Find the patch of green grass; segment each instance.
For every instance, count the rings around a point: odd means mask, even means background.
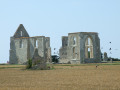
[[[89,63],[85,64],[54,64],[54,66],[86,66],[99,65],[120,65],[120,62],[114,62],[112,63],[91,63],[87,64]]]
[[[0,67],[0,69],[4,69],[13,68],[24,68],[22,67]]]
[[[120,65],[120,63],[106,63],[108,64],[104,63],[106,64],[99,64],[102,65]]]
[[[91,63],[87,64],[89,63],[85,64],[47,64],[47,67],[50,67],[50,71],[51,70],[57,69],[53,66],[72,66],[70,67],[75,66],[90,66],[101,65],[99,66],[104,65],[120,65],[120,62],[114,62],[112,63]],[[14,65],[4,64],[6,65],[0,64],[0,69],[4,69],[15,68],[22,68],[20,69],[25,68],[25,65],[15,64]],[[62,68],[61,67],[61,69],[62,69]]]

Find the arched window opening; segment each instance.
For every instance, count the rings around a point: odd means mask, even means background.
[[[90,56],[90,48],[88,48],[88,58],[92,58]]]
[[[94,58],[93,53],[93,42],[91,38],[89,36],[86,40],[85,45],[85,58]]]
[[[23,36],[23,32],[21,31],[20,30],[20,35]]]
[[[76,37],[73,37],[73,45],[76,45]]]
[[[88,45],[92,44],[91,43],[91,39],[89,37],[88,39]]]

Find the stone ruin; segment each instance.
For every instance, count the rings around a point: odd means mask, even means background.
[[[41,67],[42,69],[45,65],[46,67],[46,63],[51,63],[51,51],[50,42],[50,38],[48,37],[43,36],[29,37],[29,35],[22,24],[20,24],[20,25],[15,33],[10,39],[10,58],[9,60],[10,64],[24,64],[29,60],[27,59],[32,59],[34,64],[39,60],[39,64],[37,64],[38,66],[41,65],[40,69]],[[100,63],[101,61],[100,41],[100,40],[98,36],[98,33],[94,32],[78,32],[76,33],[69,33],[68,36],[63,36],[62,39],[62,46],[59,51],[60,58],[59,63],[79,64],[86,63]]]
[[[100,40],[98,36],[98,33],[92,32],[79,32],[75,33],[69,33],[68,36],[63,36],[62,39],[62,46],[59,51],[60,58],[59,62],[62,63],[80,64],[83,63],[100,63],[101,61],[101,57],[100,44]]]
[[[22,24],[20,24],[14,35],[10,38],[10,55],[9,60],[10,64],[27,64],[25,63],[29,60],[27,59],[33,59],[33,61],[36,57],[35,57],[36,55],[37,54],[41,57],[37,57],[38,58],[37,59],[41,60],[47,63],[50,63],[51,61],[51,51],[50,42],[50,38],[48,37],[43,36],[29,37],[29,35],[26,30]],[[36,52],[37,49],[37,53]]]

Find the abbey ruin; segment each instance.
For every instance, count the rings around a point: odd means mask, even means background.
[[[101,62],[101,57],[100,44],[100,40],[98,36],[98,33],[92,32],[79,32],[75,33],[69,33],[68,36],[63,36],[62,39],[62,46],[59,51],[60,57],[60,63],[67,63],[76,64],[80,63],[78,64],[83,63],[97,63]]]
[[[33,58],[34,60],[34,56],[36,56],[35,54],[38,54],[37,57],[39,54],[39,58],[38,59],[46,60],[46,62],[51,62],[51,51],[50,42],[50,38],[48,37],[43,36],[29,37],[29,35],[22,24],[20,24],[20,25],[15,33],[10,39],[10,49],[9,53],[10,51],[9,63],[12,64],[22,64],[26,63],[28,59],[32,59]],[[36,52],[37,50],[37,53]]]
[[[100,41],[100,40],[98,36],[98,33],[92,32],[78,32],[76,33],[69,33],[68,36],[63,36],[62,39],[62,46],[59,51],[60,58],[59,63],[69,63],[74,64],[91,63],[100,63],[101,61]],[[34,61],[38,59],[45,61],[49,63],[51,63],[52,62],[51,57],[51,51],[50,42],[50,38],[48,37],[43,36],[29,37],[29,35],[22,24],[20,24],[20,25],[15,33],[10,39],[10,64],[24,64],[26,63],[28,59],[33,59]]]

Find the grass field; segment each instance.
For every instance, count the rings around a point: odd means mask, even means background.
[[[115,63],[111,64],[99,64],[98,68],[96,70],[96,64],[91,64],[73,65],[65,65],[67,64],[59,65],[54,65],[54,68],[56,69],[50,70],[27,70],[23,69],[26,67],[23,65],[0,65],[0,90],[120,90],[120,63]]]

